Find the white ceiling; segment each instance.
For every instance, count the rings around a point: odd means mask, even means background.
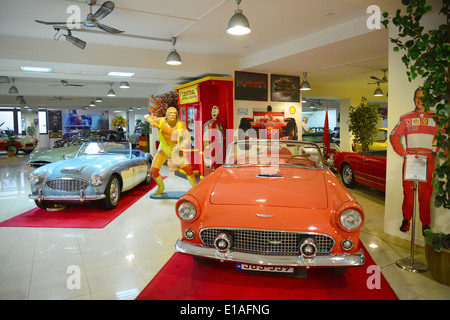
[[[235,70],[301,76],[303,72],[308,72],[308,79],[313,88],[306,96],[334,99],[366,96],[370,97],[377,86],[367,84],[372,76],[383,77],[381,69],[388,68],[388,38],[386,29],[371,31],[366,26],[368,5],[376,4],[384,11],[393,12],[402,6],[399,0],[242,0],[240,7],[250,23],[252,32],[244,36],[231,36],[226,33],[227,24],[237,6],[235,0],[115,0],[115,10],[102,20],[103,24],[125,31],[121,36],[111,35],[99,29],[83,27],[91,32],[73,31],[73,35],[87,42],[86,48],[82,50],[65,41],[65,37],[54,40],[56,32],[52,26],[38,24],[33,20],[66,21],[69,15],[66,11],[70,5],[78,5],[83,20],[90,9],[84,0],[0,0],[0,75],[15,78],[15,86],[31,107],[62,108],[87,106],[92,98],[101,97],[105,101],[94,108],[105,109],[147,106],[147,100],[151,95],[164,93],[186,80],[211,74],[233,76]],[[170,37],[177,37],[176,48],[184,62],[179,66],[167,66],[165,60],[172,47]],[[19,106],[15,95],[8,94],[10,84],[0,84],[0,106]],[[108,71],[124,71],[135,72],[135,76],[124,80],[130,83],[131,89],[119,89],[120,79],[107,76]],[[19,67],[24,66],[50,66],[54,71],[48,74],[24,72]],[[83,87],[61,87],[61,80],[84,85]],[[105,96],[112,85],[117,95],[114,99]],[[103,1],[92,8],[95,13]],[[387,92],[387,84],[383,84],[381,88]],[[62,29],[57,36],[66,33]],[[163,40],[148,40],[156,37]]]

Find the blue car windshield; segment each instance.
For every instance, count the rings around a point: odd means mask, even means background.
[[[127,142],[128,143],[118,142],[85,142],[80,148],[77,154],[77,158],[83,155],[112,155],[110,154],[119,155],[123,155],[130,158],[131,152],[131,144]]]

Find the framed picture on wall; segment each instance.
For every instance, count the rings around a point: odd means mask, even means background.
[[[239,100],[268,101],[268,75],[266,74],[255,73],[235,71],[235,99]]]
[[[271,74],[271,100],[274,101],[297,102],[301,101],[300,100],[300,96],[299,92],[300,86],[300,77],[292,76],[281,75]]]

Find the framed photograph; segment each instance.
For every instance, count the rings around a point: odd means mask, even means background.
[[[300,102],[300,96],[299,92],[300,86],[300,77],[292,76],[281,75],[271,74],[271,101],[297,102]]]
[[[266,74],[255,73],[235,71],[235,99],[238,100],[266,101],[268,100],[268,75]]]

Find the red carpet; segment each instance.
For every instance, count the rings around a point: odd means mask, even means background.
[[[220,263],[202,264],[194,262],[191,256],[175,253],[162,269],[139,295],[136,300],[399,300],[381,273],[379,278],[380,288],[369,289],[367,285],[368,279],[375,273],[366,271],[368,267],[376,264],[363,247],[366,257],[365,266],[349,268],[345,274],[335,274],[325,269],[313,269],[308,271],[307,278],[297,278],[290,276],[253,272],[251,273],[236,269],[234,263]],[[372,284],[377,282],[368,280]]]
[[[156,184],[153,179],[150,184],[145,186],[138,186],[126,192],[122,193],[118,207],[112,210],[105,210],[101,204],[93,202],[82,205],[67,205],[66,209],[61,211],[48,211],[37,207],[22,214],[0,223],[0,227],[27,227],[50,228],[103,228],[107,225],[122,213],[143,196],[156,186]]]

